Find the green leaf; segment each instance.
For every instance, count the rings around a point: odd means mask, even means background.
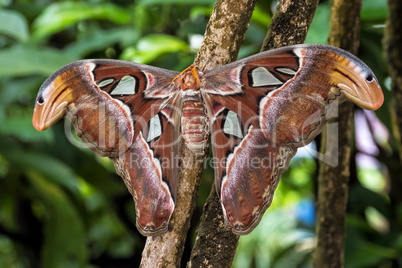
[[[254,231],[246,236],[240,237],[238,249],[237,249],[234,262],[232,267],[236,268],[239,267],[308,267],[303,265],[306,258],[313,250],[315,245],[312,231],[298,227],[297,219],[292,207],[285,207],[285,208],[267,211],[259,224]],[[269,239],[264,235],[260,234],[269,234]]]
[[[43,48],[41,49],[29,46],[22,46],[18,45],[0,51],[0,76],[19,76],[37,74],[48,76],[59,68],[68,63],[80,59],[75,55],[64,53],[55,49],[47,48]]]
[[[0,267],[7,267],[20,268],[24,267],[23,262],[24,264],[25,259],[18,256],[18,252],[16,248],[13,243],[13,240],[7,236],[1,235],[0,238]]]
[[[28,173],[31,171],[46,177],[50,181],[54,183],[62,186],[68,189],[73,192],[78,192],[77,187],[76,175],[71,168],[67,166],[62,162],[50,156],[41,153],[29,151],[24,151],[17,149],[11,150],[6,150],[2,152],[6,159],[19,169],[24,171]]]
[[[400,254],[396,249],[378,244],[375,244],[361,239],[357,240],[355,237],[354,248],[346,247],[345,252],[345,261],[348,265],[347,266],[352,268],[375,267],[381,267],[380,263],[382,263],[384,259],[396,259]]]
[[[35,173],[30,173],[29,178],[39,197],[45,206],[44,231],[44,242],[42,250],[42,267],[46,268],[71,267],[83,267],[88,256],[86,244],[86,236],[83,221],[74,204],[59,186],[48,181],[43,177]]]
[[[28,116],[20,117],[14,116],[6,119],[0,126],[0,133],[4,135],[10,135],[18,137],[21,141],[30,142],[47,141],[49,142],[54,140],[53,133],[52,131],[47,131],[43,133],[39,132],[33,127],[32,120],[32,116]]]
[[[168,35],[160,34],[152,34],[154,35],[149,35],[139,40],[136,47],[130,47],[124,50],[121,56],[122,59],[136,62],[145,64],[150,62],[156,59],[162,55],[168,53],[172,53],[182,51],[186,51],[190,48],[187,43],[176,37]]]
[[[63,2],[59,3],[54,3],[44,10],[42,14],[33,22],[34,36],[41,38],[53,34],[81,21],[91,19],[97,19],[108,20],[118,24],[128,23],[131,18],[129,10],[121,8],[111,3],[95,3],[73,2]]]
[[[27,41],[29,37],[27,21],[26,20],[19,12],[8,10],[0,10],[0,34],[2,34],[7,35],[16,39],[20,41]]]
[[[270,14],[257,6],[254,11],[250,20],[261,25],[265,27],[270,24],[272,18],[271,18]]]
[[[40,85],[44,80],[44,78],[40,76],[31,76],[27,77],[19,77],[15,79],[4,77],[4,79],[1,79],[0,90],[0,129],[1,129],[6,120],[12,116],[29,115],[30,119],[32,115],[34,94],[38,91]],[[26,107],[22,107],[18,104],[28,104],[32,104]]]
[[[314,43],[327,44],[327,37],[328,39],[330,25],[329,24],[330,12],[330,8],[328,4],[320,4],[317,8],[315,15],[308,31],[305,43]]]
[[[147,5],[166,5],[177,4],[196,5],[198,6],[203,5],[207,5],[214,4],[215,2],[215,0],[141,0],[136,2],[140,3],[138,4]]]
[[[364,0],[366,1],[362,1],[361,20],[366,21],[374,21],[372,20],[381,21],[384,23],[388,16],[388,6],[386,1],[370,0]]]
[[[105,31],[99,30],[90,35],[86,35],[84,38],[80,39],[76,42],[68,46],[65,51],[72,55],[79,55],[79,57],[84,57],[86,54],[104,49],[118,42],[122,43],[123,45],[127,43],[133,43],[137,39],[139,34],[136,30],[131,27],[118,28]]]

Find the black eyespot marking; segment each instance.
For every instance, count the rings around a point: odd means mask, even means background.
[[[40,96],[37,101],[39,103],[37,104],[41,104],[40,105],[44,103],[44,98],[41,96]]]
[[[372,82],[374,81],[374,76],[372,74],[368,74],[366,77],[367,82],[371,83]]]

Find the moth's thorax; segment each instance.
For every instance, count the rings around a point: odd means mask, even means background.
[[[198,70],[193,64],[180,73],[178,76],[173,79],[173,82],[175,82],[179,84],[180,88],[182,91],[193,90],[199,90],[200,86],[200,82],[199,75],[202,73],[198,71]]]
[[[195,76],[191,73],[187,73],[183,76],[183,80],[182,89],[183,91],[192,90],[198,90],[199,88],[199,81],[198,76]]]

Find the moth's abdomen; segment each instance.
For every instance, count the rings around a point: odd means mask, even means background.
[[[201,98],[199,94],[186,99],[187,96],[184,96],[181,124],[182,132],[183,137],[188,148],[192,151],[197,155],[203,154],[206,147],[208,143],[208,136],[209,132],[207,119],[206,117],[205,108],[202,102]]]

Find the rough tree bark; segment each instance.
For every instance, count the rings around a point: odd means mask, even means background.
[[[399,0],[388,0],[389,12],[389,17],[385,32],[384,46],[390,68],[389,70],[392,80],[391,86],[394,97],[393,107],[394,111],[393,119],[394,123],[393,127],[395,135],[398,139],[400,152],[400,158],[402,162],[402,44],[402,16],[401,18],[402,10],[402,2]]]
[[[226,229],[219,200],[214,187],[212,187],[210,195],[204,207],[204,210],[196,240],[188,267],[230,267],[234,257],[237,245],[238,237],[232,234],[230,230]],[[306,39],[307,32],[313,18],[316,8],[318,4],[318,0],[296,0],[292,1],[281,1],[278,5],[264,42],[263,50],[301,43]],[[209,55],[217,53],[227,55],[231,62],[236,59],[238,50],[241,42],[235,44],[236,48],[227,45],[234,42],[229,40],[239,40],[239,34],[232,32],[234,29],[233,24],[239,26],[239,19],[232,20],[228,23],[223,22],[226,17],[220,13],[215,13],[211,18],[210,24],[208,25],[204,42],[200,52]],[[251,6],[247,13],[233,9],[231,12],[238,12],[248,18],[245,22],[247,23],[252,11]],[[228,9],[215,7],[214,11],[221,12]],[[206,56],[202,62],[210,61],[213,56]],[[248,26],[241,23],[241,29],[245,31]],[[207,68],[218,66],[214,63],[209,63]],[[220,48],[216,49],[218,44],[223,44],[224,51]],[[197,66],[207,66],[207,63],[200,63]],[[216,14],[220,14],[217,21],[213,22],[216,18]],[[230,61],[220,61],[219,64],[223,64]],[[226,51],[232,51],[228,55]],[[221,27],[226,25],[225,30]]]
[[[271,23],[268,28],[267,35],[264,40],[261,50],[262,51],[291,45],[304,43],[310,25],[314,16],[319,0],[298,0],[288,1],[282,0],[278,5],[272,19]]]
[[[330,132],[324,129],[321,142],[321,153],[334,154],[333,157],[339,157],[339,161],[338,165],[334,167],[324,162],[320,161],[318,184],[317,217],[317,224],[316,228],[317,240],[317,244],[314,256],[314,263],[315,267],[323,268],[328,267],[343,267],[344,261],[345,219],[349,179],[350,175],[351,133],[354,111],[353,113],[354,106],[350,103],[344,103],[339,108],[339,117],[336,119],[338,124],[338,133]],[[331,12],[331,26],[329,40],[329,44],[342,48],[356,54],[359,44],[360,18],[361,0],[333,0]]]
[[[392,80],[391,87],[393,96],[392,105],[392,126],[394,134],[399,145],[399,160],[393,165],[391,160],[387,162],[396,171],[392,173],[390,177],[391,185],[389,194],[391,206],[395,208],[402,205],[402,197],[399,190],[402,189],[401,172],[400,173],[402,162],[402,44],[402,1],[398,0],[388,0],[389,12],[389,16],[385,30],[384,49],[387,55],[390,75]],[[395,220],[390,220],[391,228],[400,229],[398,222],[398,215],[396,208],[390,216]]]
[[[217,67],[231,62],[237,59],[237,56],[241,45],[244,39],[246,30],[247,30],[251,16],[253,12],[256,0],[217,0],[215,5],[205,32],[204,39],[196,57],[195,62],[198,68],[203,71]]]

